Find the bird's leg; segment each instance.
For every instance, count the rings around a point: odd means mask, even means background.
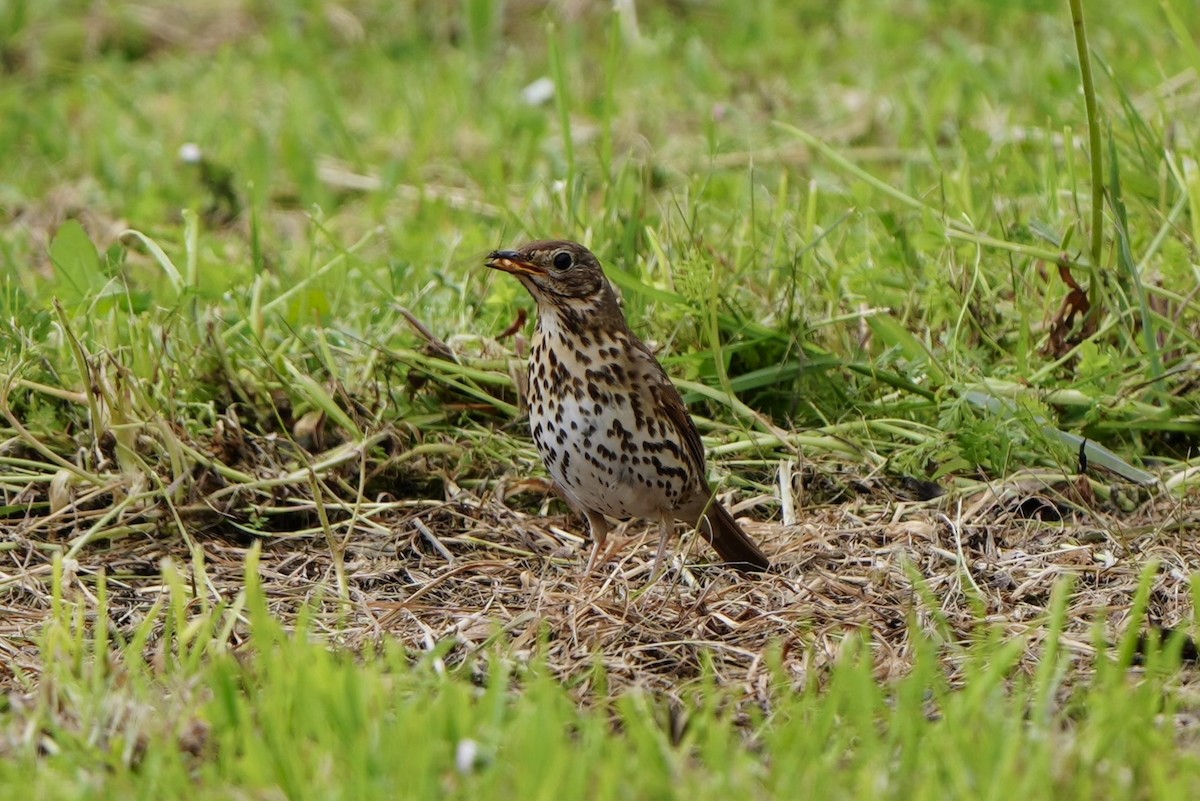
[[[584,512],[588,522],[593,544],[585,569],[585,573],[591,573],[596,562],[597,557],[604,548],[609,528],[607,521],[601,514],[588,511]]]
[[[649,581],[652,583],[657,577],[659,573],[665,553],[667,541],[672,528],[672,520],[666,516],[662,516],[659,521],[660,525],[660,539],[659,544],[653,564]]]

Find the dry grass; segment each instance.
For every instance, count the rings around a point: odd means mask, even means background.
[[[734,503],[735,513],[775,561],[771,574],[749,577],[709,564],[707,547],[685,538],[669,571],[648,586],[655,533],[638,522],[618,530],[613,555],[591,576],[582,571],[582,521],[554,513],[542,481],[515,476],[471,490],[445,480],[443,498],[403,499],[328,496],[319,506],[303,494],[304,482],[272,488],[256,500],[268,521],[284,508],[298,535],[251,535],[238,523],[230,493],[198,480],[209,496],[150,521],[152,508],[126,523],[121,540],[80,547],[66,564],[68,587],[90,606],[97,572],[106,572],[112,627],[128,635],[166,589],[160,571],[164,558],[185,565],[202,551],[206,586],[188,588],[214,601],[232,601],[243,587],[243,559],[255,540],[262,540],[261,576],[272,610],[285,622],[311,604],[315,630],[342,646],[365,649],[383,638],[397,638],[418,653],[450,640],[445,661],[472,666],[498,641],[517,656],[540,651],[548,666],[585,698],[638,685],[670,694],[710,662],[719,681],[743,686],[753,699],[766,700],[775,651],[788,680],[798,684],[822,677],[852,632],[868,632],[879,678],[904,675],[914,655],[913,632],[931,633],[942,642],[946,669],[954,677],[963,645],[980,635],[983,620],[1028,643],[1019,667],[1031,672],[1037,664],[1052,589],[1065,575],[1075,578],[1063,644],[1079,653],[1082,675],[1086,675],[1097,622],[1113,641],[1124,631],[1141,572],[1153,560],[1159,564],[1150,598],[1149,622],[1166,627],[1187,626],[1193,615],[1188,565],[1200,564],[1200,546],[1186,532],[1195,525],[1196,497],[1150,499],[1133,512],[1103,511],[1081,501],[1088,479],[1026,475],[924,501],[907,501],[881,480],[849,482],[860,493],[836,503],[820,501],[834,472],[815,464],[794,480],[791,505],[767,495]],[[106,511],[83,503],[68,517],[60,511],[9,522],[0,570],[0,686],[27,690],[43,669],[37,649],[39,627],[51,613],[52,554],[69,549],[70,537]],[[324,488],[358,486],[353,459],[340,476],[324,475]],[[190,521],[183,536],[162,521],[177,515]],[[764,522],[794,505],[795,524]],[[28,503],[48,489],[32,482],[20,497]],[[597,665],[603,665],[603,686],[594,686]]]

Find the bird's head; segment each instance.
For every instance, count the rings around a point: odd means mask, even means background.
[[[533,296],[543,310],[554,307],[581,311],[588,308],[603,307],[610,301],[615,305],[615,297],[596,257],[584,246],[574,242],[549,240],[530,242],[515,250],[497,250],[488,255],[486,266],[515,275]]]

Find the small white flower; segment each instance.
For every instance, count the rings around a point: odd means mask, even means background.
[[[547,102],[552,99],[555,93],[555,85],[552,79],[544,76],[533,81],[521,90],[521,96],[523,101],[530,106],[538,106]]]
[[[475,740],[467,738],[459,741],[456,747],[455,762],[458,772],[465,775],[473,772],[481,764],[480,746]]]
[[[202,153],[200,148],[197,144],[188,142],[182,145],[179,150],[179,157],[181,161],[190,164],[198,163],[202,158]]]

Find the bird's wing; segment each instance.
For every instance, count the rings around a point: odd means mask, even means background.
[[[685,405],[679,392],[655,357],[644,344],[638,341],[637,345],[645,363],[644,375],[655,403],[663,412],[672,425],[696,474],[707,485],[704,447],[697,429]]]

